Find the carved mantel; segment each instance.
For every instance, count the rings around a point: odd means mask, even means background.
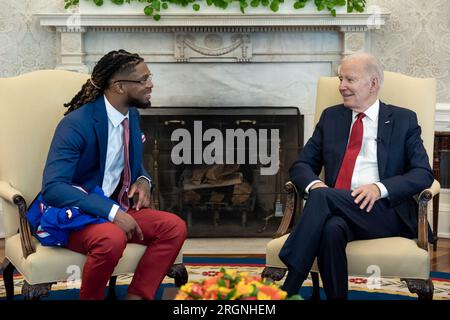
[[[101,14],[76,14],[38,14],[41,26],[54,27],[60,35],[59,61],[57,68],[76,71],[87,72],[88,68],[85,62],[86,51],[84,46],[85,34],[89,32],[143,33],[170,33],[175,34],[173,56],[163,58],[170,62],[189,62],[193,60],[201,62],[264,62],[252,55],[252,34],[256,33],[291,32],[337,32],[341,34],[340,56],[366,50],[366,37],[368,30],[382,27],[389,16],[388,12],[375,15],[367,13],[338,13],[335,18],[327,13],[288,13],[276,14],[270,13],[260,14],[235,14],[213,13],[195,14],[165,13],[162,19],[158,22],[140,13],[120,14],[115,13]],[[319,61],[339,61],[340,57],[333,52],[328,59],[321,57]],[[318,59],[311,56],[305,56],[304,61]],[[229,34],[228,38],[217,34]],[[198,43],[206,44],[201,47]]]
[[[155,21],[139,11],[124,5],[120,14],[113,5],[111,12],[95,8],[71,14],[42,13],[38,15],[41,26],[57,31],[57,64],[55,68],[81,72],[90,72],[97,61],[110,50],[121,48],[137,53],[149,63],[155,76],[155,88],[152,101],[155,106],[297,106],[305,117],[304,137],[308,139],[313,130],[315,92],[318,78],[335,74],[339,62],[343,56],[362,51],[371,52],[370,30],[384,26],[390,13],[354,13],[338,12],[335,18],[327,12],[317,12],[314,7],[304,11],[287,9],[276,14],[269,12],[229,13],[219,9],[195,13],[190,10],[166,11],[159,21]]]

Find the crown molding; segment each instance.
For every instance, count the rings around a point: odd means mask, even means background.
[[[183,30],[191,32],[202,32],[206,30],[210,32],[211,28],[219,28],[219,31],[228,32],[238,30],[242,32],[283,31],[320,31],[335,30],[347,32],[352,31],[366,31],[373,28],[378,28],[384,25],[390,14],[386,13],[378,14],[375,20],[373,14],[363,13],[343,13],[333,17],[327,13],[307,14],[298,13],[282,14],[212,14],[208,13],[198,14],[175,14],[165,13],[160,21],[156,21],[142,14],[89,14],[44,13],[35,15],[39,18],[41,26],[54,27],[68,32],[74,29],[86,31],[145,32],[179,32]]]

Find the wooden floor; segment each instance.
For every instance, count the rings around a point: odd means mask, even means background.
[[[450,273],[450,239],[440,239],[438,242],[438,247],[436,252],[432,251],[431,258],[431,270],[434,271],[445,272]],[[4,259],[4,239],[0,239],[0,266]],[[231,256],[228,253],[227,256]],[[239,256],[243,256],[240,253]],[[207,254],[210,255],[212,254]]]
[[[434,271],[445,272],[450,273],[450,239],[439,239],[438,243],[438,247],[436,251],[437,252],[432,251],[431,260],[431,270]]]

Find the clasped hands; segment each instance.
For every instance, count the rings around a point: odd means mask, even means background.
[[[128,195],[129,199],[135,197],[134,204],[132,208],[138,210],[145,207],[150,207],[152,202],[150,193],[149,184],[146,180],[141,178],[136,181],[130,188]],[[117,225],[124,231],[129,241],[132,237],[135,232],[139,239],[143,241],[144,237],[142,231],[137,223],[133,217],[125,212],[119,209],[116,214],[113,223]]]
[[[369,213],[372,209],[375,202],[380,199],[381,195],[379,188],[376,184],[368,184],[359,187],[352,191],[351,195],[355,198],[354,201],[359,206],[361,210],[365,210]],[[318,182],[311,186],[310,191],[317,188],[321,188],[328,187],[324,182]]]

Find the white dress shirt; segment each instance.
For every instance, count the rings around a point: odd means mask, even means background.
[[[108,136],[106,160],[102,188],[105,196],[110,197],[117,187],[120,182],[121,176],[124,166],[123,135],[123,127],[121,124],[124,119],[129,117],[129,113],[124,115],[111,105],[104,95],[104,99],[108,120]],[[119,205],[113,205],[108,216],[109,221],[113,221],[119,208]],[[137,179],[144,178],[149,182],[150,187],[151,183],[146,176],[141,176]]]
[[[364,185],[375,183],[380,190],[380,197],[384,198],[388,197],[388,192],[385,186],[380,181],[378,169],[377,154],[377,138],[378,126],[379,106],[380,104],[378,98],[372,106],[371,106],[364,112],[366,116],[362,119],[363,125],[363,139],[360,152],[357,157],[352,177],[351,186],[352,190]],[[352,124],[350,130],[351,131],[353,125],[357,118],[358,112],[352,111]],[[308,193],[311,186],[321,180],[315,180],[306,187],[305,192]]]

